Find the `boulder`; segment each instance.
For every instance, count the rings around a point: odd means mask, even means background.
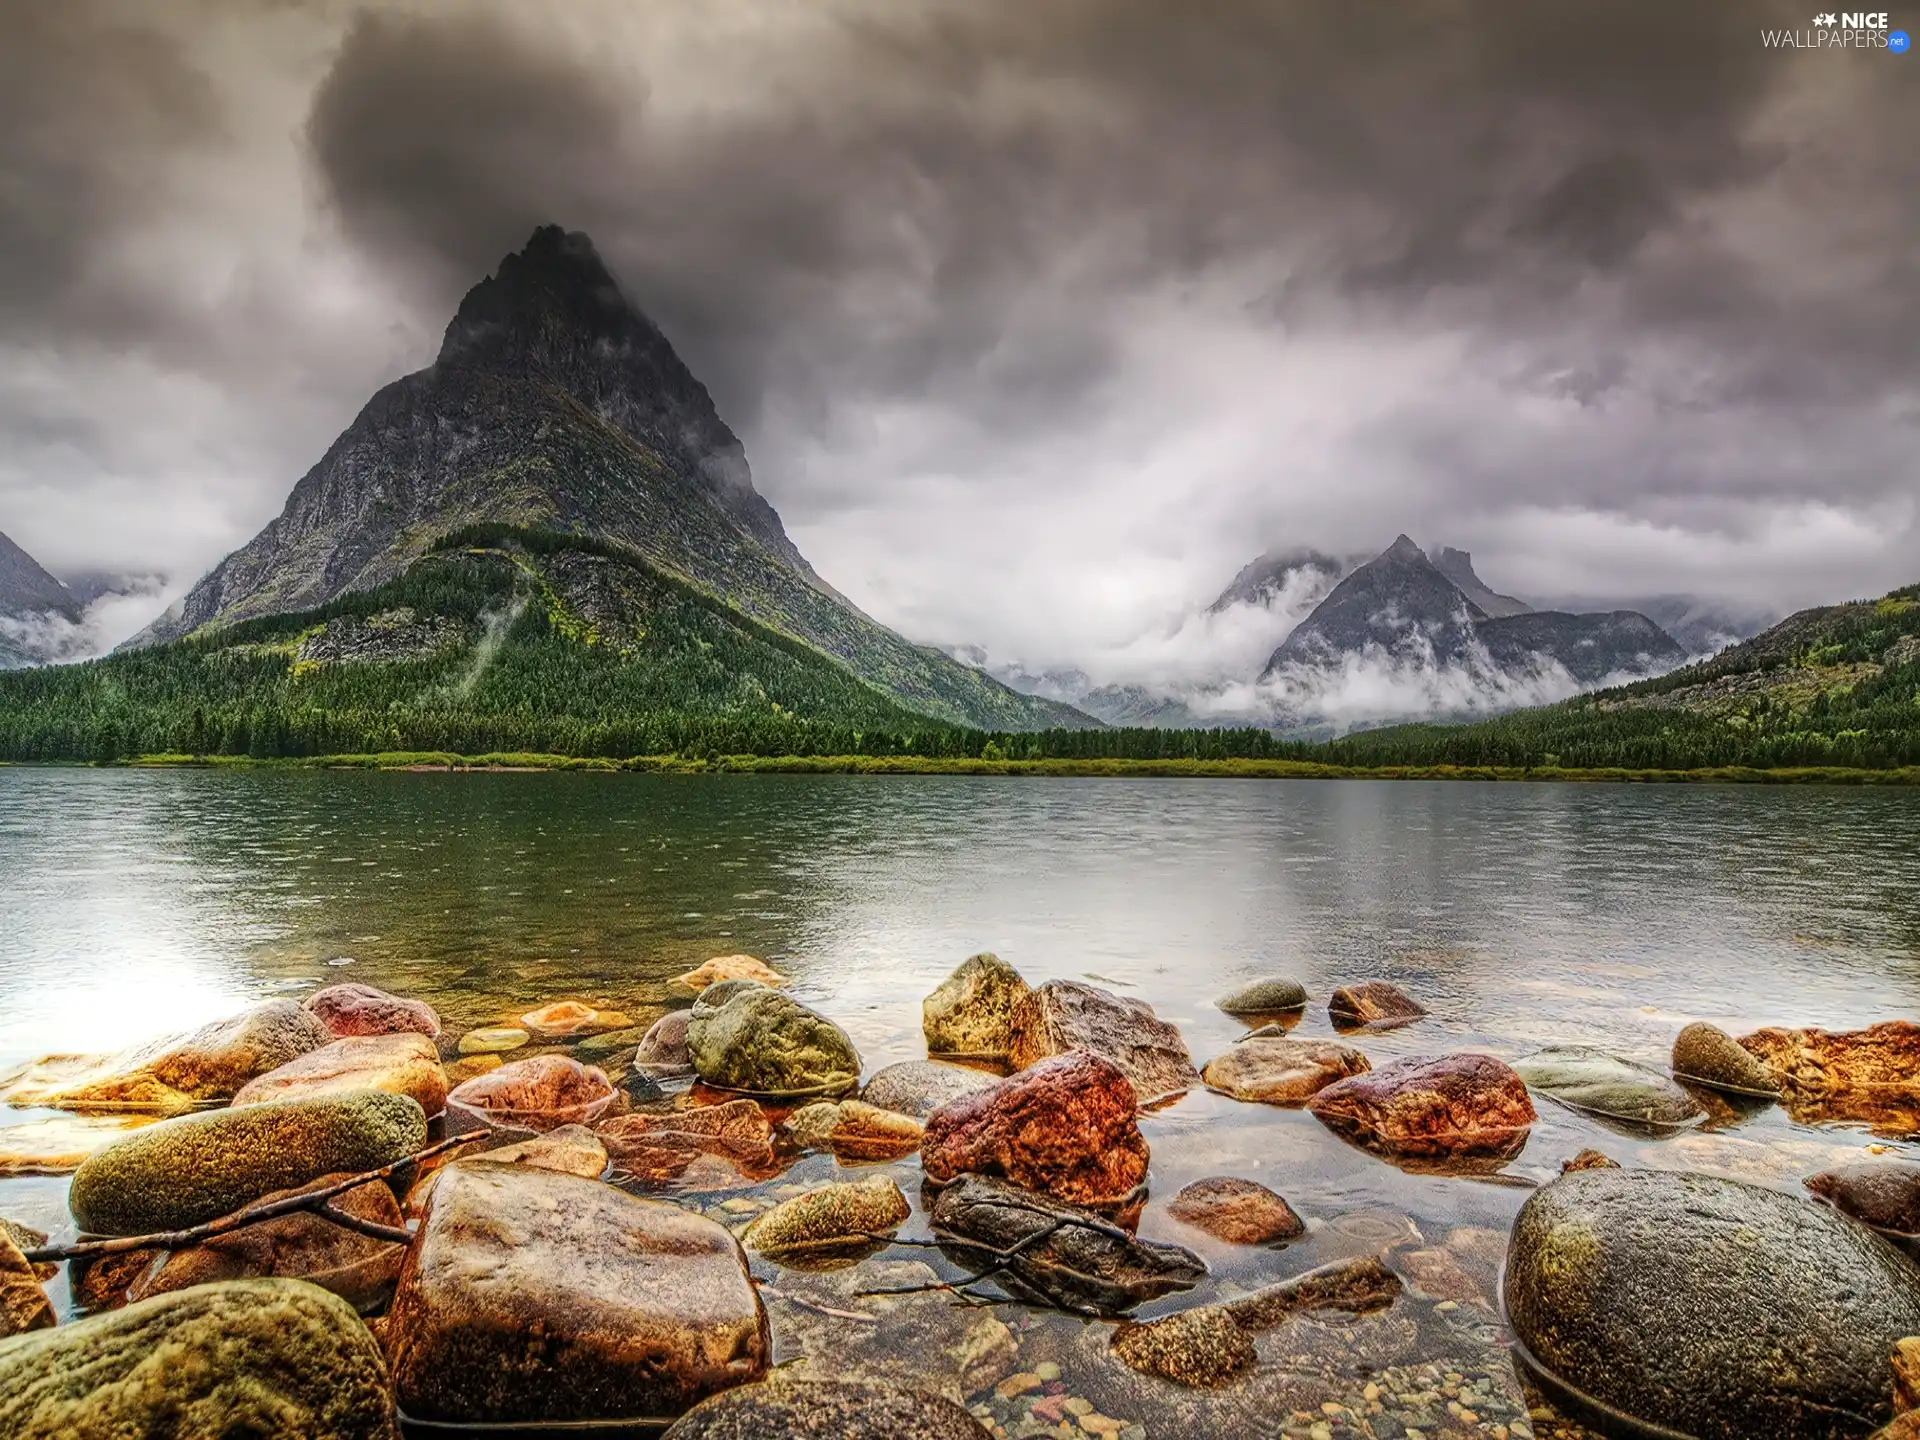
[[[1521,1078],[1505,1063],[1484,1054],[1460,1053],[1437,1057],[1410,1057],[1331,1085],[1317,1094],[1307,1107],[1329,1128],[1356,1143],[1398,1157],[1443,1159],[1459,1156],[1509,1157],[1521,1149],[1536,1115]]]
[[[621,1012],[599,1010],[582,1002],[569,1000],[548,1004],[519,1016],[516,1024],[535,1038],[546,1040],[567,1039],[629,1028],[633,1023],[632,1018]]]
[[[758,981],[746,978],[737,978],[712,982],[697,996],[689,1014],[690,1019],[697,1014],[704,1014],[716,1011],[739,995],[761,989],[772,988],[761,985]]]
[[[635,1070],[660,1079],[692,1075],[694,1070],[687,1039],[690,1012],[677,1009],[664,1015],[651,1026],[638,1044],[633,1062]]]
[[[75,1437],[283,1437],[287,1440],[395,1440],[397,1431],[380,1348],[348,1303],[314,1286],[279,1278],[202,1285],[84,1320],[0,1342],[0,1432],[13,1440],[71,1440]]]
[[[1529,1087],[1577,1110],[1637,1127],[1657,1130],[1679,1128],[1703,1119],[1704,1111],[1685,1090],[1660,1073],[1592,1047],[1571,1045],[1547,1047],[1515,1062],[1513,1068]]]
[[[1402,1291],[1402,1283],[1377,1257],[1367,1256],[1334,1262],[1255,1291],[1223,1306],[1236,1323],[1251,1332],[1273,1328],[1292,1316],[1305,1311],[1335,1310],[1362,1315],[1391,1306]]]
[[[1116,1329],[1109,1344],[1114,1355],[1134,1370],[1191,1387],[1212,1387],[1224,1384],[1259,1363],[1254,1339],[1222,1306],[1202,1306],[1148,1322],[1123,1324]]]
[[[443,1172],[431,1207],[408,1253],[384,1331],[400,1409],[421,1420],[486,1424],[673,1417],[718,1391],[758,1379],[768,1367],[772,1347],[767,1320],[738,1243],[719,1225],[672,1204],[635,1197],[597,1181],[481,1159],[456,1162]]]
[[[422,1001],[402,998],[366,984],[344,983],[324,988],[309,997],[304,1006],[336,1037],[383,1035],[413,1031],[435,1040],[441,1028],[436,1011]]]
[[[57,1322],[52,1306],[42,1287],[42,1277],[36,1267],[24,1257],[23,1248],[9,1231],[0,1231],[0,1339],[34,1330],[54,1327]]]
[[[1898,1160],[1870,1160],[1844,1165],[1811,1176],[1804,1182],[1807,1188],[1845,1214],[1866,1225],[1901,1236],[1920,1236],[1920,1163]]]
[[[102,1235],[138,1235],[188,1228],[236,1211],[268,1193],[298,1187],[329,1173],[359,1173],[393,1163],[424,1147],[427,1120],[419,1105],[407,1097],[368,1091],[283,1101],[179,1117],[144,1129],[92,1155],[73,1175],[68,1204],[81,1231]]]
[[[476,1029],[463,1034],[457,1045],[458,1053],[464,1056],[471,1056],[506,1053],[527,1045],[531,1037],[526,1030],[516,1027],[495,1026]]]
[[[958,1403],[914,1390],[865,1382],[788,1380],[783,1378],[726,1392],[703,1402],[666,1430],[663,1440],[850,1440],[988,1440],[990,1433]]]
[[[1216,1001],[1217,1008],[1233,1016],[1281,1014],[1305,1009],[1309,999],[1305,987],[1295,980],[1282,978],[1264,978],[1249,983]]]
[[[609,1152],[600,1137],[583,1125],[565,1125],[528,1139],[492,1148],[466,1158],[483,1158],[493,1163],[518,1164],[593,1179],[601,1178],[609,1166]],[[408,1216],[424,1215],[440,1170],[456,1157],[452,1156],[418,1178],[406,1194],[403,1208]]]
[[[778,1259],[852,1253],[876,1248],[871,1236],[892,1233],[910,1215],[910,1207],[898,1186],[889,1176],[877,1175],[857,1183],[831,1183],[784,1201],[758,1217],[743,1234],[743,1243],[750,1250]]]
[[[772,1096],[793,1096],[843,1093],[858,1084],[862,1064],[850,1038],[839,1025],[777,991],[758,985],[734,994],[718,1007],[697,1004],[689,1016],[688,1047],[698,1076],[707,1084],[742,1092]]]
[[[969,957],[923,1001],[923,1028],[929,1052],[992,1059],[1005,1059],[1012,1047],[1014,1010],[1028,996],[1030,987],[1014,968],[988,952]]]
[[[883,1068],[867,1081],[859,1098],[869,1105],[923,1121],[937,1109],[960,1096],[990,1087],[1002,1077],[963,1066],[931,1061],[906,1061]]]
[[[611,1105],[616,1092],[603,1070],[584,1065],[564,1055],[545,1054],[505,1064],[458,1085],[447,1096],[447,1108],[451,1114],[474,1117],[492,1126],[544,1131],[571,1124],[587,1124],[599,1118]]]
[[[1329,1000],[1328,1011],[1330,1019],[1338,1026],[1366,1026],[1385,1029],[1407,1024],[1426,1016],[1429,1012],[1390,982],[1379,980],[1369,980],[1335,990]]]
[[[736,1184],[743,1178],[763,1177],[777,1172],[772,1145],[772,1128],[762,1108],[751,1100],[741,1099],[714,1106],[693,1107],[662,1113],[630,1113],[603,1122],[598,1131],[619,1176],[660,1184],[707,1179],[719,1185]]]
[[[1816,1029],[1764,1029],[1740,1038],[1738,1044],[1765,1064],[1787,1091],[1801,1096],[1820,1097],[1840,1092],[1871,1091],[1920,1092],[1920,1027],[1906,1021],[1889,1021],[1859,1031],[1829,1032]]]
[[[49,1238],[46,1233],[7,1219],[0,1217],[0,1236],[11,1242],[17,1249],[23,1252],[45,1246]],[[40,1280],[52,1279],[58,1272],[59,1266],[51,1261],[33,1264],[33,1271]]]
[[[998,1177],[1067,1202],[1104,1210],[1121,1209],[1135,1199],[1146,1178],[1150,1151],[1137,1123],[1135,1091],[1124,1073],[1111,1062],[1083,1051],[1045,1061],[993,1085],[951,1101],[928,1117],[921,1149],[923,1172],[937,1186],[971,1173]]]
[[[1258,1035],[1242,1040],[1207,1065],[1202,1076],[1208,1087],[1240,1100],[1287,1106],[1301,1106],[1331,1083],[1370,1070],[1370,1061],[1359,1051],[1336,1041],[1304,1040]]]
[[[351,1036],[336,1040],[250,1081],[234,1096],[233,1106],[242,1107],[265,1102],[368,1089],[409,1096],[431,1117],[442,1112],[448,1093],[447,1078],[433,1042],[419,1031],[402,1032]]]
[[[1200,1078],[1178,1028],[1158,1018],[1146,1003],[1078,982],[1050,981],[1023,997],[1014,1010],[1009,1059],[1014,1068],[1023,1069],[1050,1057],[1077,1050],[1099,1055],[1117,1065],[1131,1081],[1141,1104],[1149,1105],[1199,1086]]]
[[[1891,1355],[1900,1338],[1920,1333],[1920,1271],[1890,1243],[1823,1206],[1722,1178],[1658,1170],[1595,1170],[1562,1177],[1533,1194],[1519,1213],[1510,1242],[1504,1289],[1509,1322],[1536,1369],[1612,1412],[1707,1440],[1746,1440],[1760,1435],[1858,1436],[1892,1416]]]
[[[1723,1031],[1705,1021],[1688,1024],[1675,1039],[1670,1063],[1675,1077],[1738,1096],[1775,1097],[1780,1091],[1780,1079],[1760,1060]]]
[[[924,1134],[920,1121],[855,1100],[810,1103],[789,1117],[785,1129],[790,1140],[803,1148],[827,1150],[845,1161],[875,1161],[901,1158],[919,1151]]]
[[[784,986],[789,978],[751,955],[740,954],[710,958],[700,966],[678,977],[678,982],[696,990],[704,990],[716,983],[732,980],[747,980],[772,988]]]
[[[1305,1224],[1284,1198],[1259,1183],[1235,1177],[1210,1177],[1185,1186],[1168,1206],[1171,1217],[1234,1245],[1265,1245],[1293,1241],[1306,1233]]]

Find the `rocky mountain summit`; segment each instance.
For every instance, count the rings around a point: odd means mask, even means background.
[[[65,585],[6,535],[0,532],[0,668],[17,668],[46,662],[59,656],[61,639],[80,621],[85,606]]]

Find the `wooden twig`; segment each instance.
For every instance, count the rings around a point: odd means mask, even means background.
[[[313,1213],[333,1224],[376,1240],[408,1245],[414,1237],[413,1232],[402,1226],[392,1226],[357,1216],[342,1210],[330,1203],[323,1203],[313,1208]]]
[[[981,1252],[993,1258],[993,1264],[957,1282],[939,1281],[912,1286],[869,1289],[858,1292],[862,1296],[907,1295],[943,1290],[977,1303],[996,1303],[986,1297],[970,1295],[972,1287],[1004,1272],[1013,1266],[1024,1252],[1059,1233],[1063,1229],[1074,1226],[1102,1231],[1104,1224],[1091,1224],[1079,1217],[1054,1216],[1052,1224],[1025,1237],[1004,1251],[985,1243],[951,1235],[943,1242],[903,1242],[939,1247],[941,1243]],[[1051,1214],[1038,1206],[1018,1206],[1033,1213]]]

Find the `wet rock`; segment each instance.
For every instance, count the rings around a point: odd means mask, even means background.
[[[630,1017],[620,1012],[599,1010],[582,1002],[567,1000],[546,1005],[519,1016],[517,1023],[533,1037],[545,1040],[564,1039],[630,1028],[633,1023]]]
[[[1304,1009],[1308,1003],[1308,996],[1304,986],[1292,979],[1267,978],[1251,982],[1217,1001],[1217,1007],[1228,1014],[1237,1016],[1278,1014]]]
[[[781,1379],[733,1390],[703,1402],[668,1429],[663,1440],[878,1440],[982,1440],[991,1433],[955,1402],[909,1389],[852,1381],[806,1381]]]
[[[407,1256],[385,1331],[395,1390],[402,1410],[424,1420],[482,1423],[669,1417],[719,1390],[754,1380],[767,1371],[771,1348],[768,1324],[739,1246],[720,1225],[668,1203],[637,1198],[600,1182],[518,1166],[463,1159],[444,1170],[432,1205]]]
[[[1390,1028],[1410,1023],[1426,1016],[1429,1012],[1390,982],[1379,980],[1370,980],[1335,990],[1329,1000],[1328,1015],[1336,1025]]]
[[[921,1122],[856,1100],[821,1102],[808,1105],[791,1115],[785,1128],[792,1141],[804,1148],[828,1150],[844,1160],[871,1161],[901,1158],[919,1151],[924,1136]]]
[[[1258,1364],[1258,1353],[1252,1336],[1221,1306],[1206,1306],[1180,1312],[1146,1323],[1126,1323],[1117,1328],[1110,1343],[1113,1354],[1134,1370],[1192,1387],[1211,1387],[1220,1385]]]
[[[139,1235],[192,1227],[238,1210],[268,1193],[298,1187],[329,1173],[358,1173],[390,1164],[425,1146],[426,1116],[412,1099],[380,1092],[364,1091],[188,1115],[148,1127],[90,1157],[74,1175],[67,1200],[80,1229],[98,1235]]]
[[[1780,1081],[1768,1067],[1722,1030],[1705,1022],[1695,1022],[1682,1029],[1673,1046],[1671,1064],[1675,1077],[1740,1096],[1773,1097],[1780,1093]]]
[[[651,1026],[638,1044],[633,1062],[635,1070],[657,1078],[672,1078],[694,1074],[694,1069],[687,1040],[689,1011],[677,1010],[664,1015]]]
[[[603,1070],[584,1065],[564,1055],[546,1054],[508,1063],[457,1086],[447,1096],[448,1111],[477,1117],[490,1125],[545,1131],[564,1125],[590,1123],[608,1110],[616,1092]]]
[[[678,982],[696,990],[704,990],[716,983],[731,980],[747,980],[772,988],[784,986],[789,978],[753,956],[740,954],[712,958],[693,970],[678,976]]]
[[[409,1096],[431,1117],[443,1110],[449,1087],[434,1044],[422,1033],[406,1031],[396,1033],[353,1036],[333,1041],[247,1083],[232,1101],[236,1108],[270,1101],[368,1089]]]
[[[86,1259],[79,1259],[69,1262],[69,1288],[76,1308],[84,1312],[95,1312],[119,1307],[125,1303],[127,1289],[165,1253],[148,1247]]]
[[[514,1142],[475,1153],[470,1152],[463,1158],[483,1158],[493,1163],[516,1164],[597,1180],[606,1172],[611,1157],[601,1138],[583,1125],[566,1125],[523,1141]],[[441,1170],[446,1166],[442,1164],[420,1177],[408,1191],[403,1207],[407,1215],[417,1217],[424,1214]]]
[[[873,1249],[872,1234],[891,1234],[911,1214],[908,1203],[891,1177],[878,1175],[860,1182],[828,1184],[782,1202],[753,1221],[742,1238],[747,1249],[776,1258],[808,1257]]]
[[[0,1237],[10,1242],[22,1252],[38,1248],[47,1244],[49,1238],[46,1233],[4,1218],[0,1218]],[[42,1280],[52,1279],[58,1272],[58,1265],[50,1262],[43,1262],[32,1266],[35,1275]]]
[[[1920,1235],[1920,1162],[1874,1159],[1841,1166],[1813,1175],[1804,1182],[1807,1188],[1844,1214],[1874,1228],[1905,1236]]]
[[[464,1056],[505,1053],[522,1047],[529,1043],[531,1037],[526,1030],[516,1027],[496,1027],[477,1028],[463,1035],[458,1043],[458,1052]]]
[[[1514,1226],[1505,1278],[1505,1304],[1516,1336],[1547,1374],[1633,1419],[1710,1440],[1745,1440],[1758,1435],[1856,1436],[1891,1417],[1892,1374],[1889,1358],[1898,1339],[1920,1332],[1920,1272],[1891,1244],[1825,1207],[1730,1180],[1658,1170],[1601,1170],[1562,1177],[1530,1197]]]
[[[656,1184],[708,1175],[725,1183],[775,1171],[771,1126],[760,1106],[743,1098],[717,1106],[695,1107],[661,1114],[632,1113],[603,1122],[597,1132],[620,1174]]]
[[[961,1096],[991,1087],[1001,1077],[962,1066],[930,1061],[908,1061],[885,1067],[868,1080],[859,1097],[867,1104],[923,1121],[940,1107]]]
[[[1664,1075],[1592,1047],[1572,1045],[1547,1047],[1514,1063],[1514,1068],[1529,1087],[1579,1111],[1649,1129],[1673,1129],[1701,1119],[1704,1113],[1691,1095]]]
[[[1031,989],[1014,968],[988,952],[969,957],[923,1001],[923,1028],[929,1052],[1003,1060],[1012,1048],[1014,1013]]]
[[[715,1009],[697,1004],[690,1016],[687,1044],[697,1073],[706,1084],[737,1091],[774,1096],[841,1093],[856,1086],[862,1065],[850,1037],[837,1024],[779,992],[757,985],[733,995]]]
[[[155,1116],[118,1114],[98,1115],[65,1114],[0,1128],[0,1176],[34,1174],[67,1174],[78,1168],[90,1155],[133,1130],[155,1122]]]
[[[716,981],[705,988],[696,999],[689,1013],[689,1020],[695,1015],[704,1015],[717,1011],[739,995],[769,988],[752,979],[739,978]]]
[[[1213,1177],[1194,1182],[1181,1190],[1168,1207],[1170,1215],[1223,1241],[1242,1245],[1267,1245],[1295,1240],[1306,1233],[1305,1224],[1284,1198],[1259,1183],[1234,1177]]]
[[[266,1278],[200,1286],[54,1329],[37,1331],[0,1344],[0,1432],[13,1440],[70,1440],[74,1437],[302,1437],[306,1440],[395,1440],[393,1405],[379,1348],[350,1305],[313,1285]]]
[[[935,1236],[955,1263],[983,1271],[1011,1254],[1009,1267],[995,1274],[992,1281],[1016,1296],[1083,1315],[1117,1316],[1167,1294],[1189,1289],[1208,1273],[1204,1261],[1183,1247],[1138,1239],[1095,1213],[995,1179],[970,1174],[942,1191],[931,1215]]]
[[[1492,1289],[1490,1279],[1472,1273],[1444,1248],[1423,1247],[1398,1253],[1394,1260],[1415,1288],[1435,1300],[1461,1302],[1471,1301],[1492,1305]]]
[[[1140,1104],[1149,1105],[1199,1086],[1200,1079],[1178,1028],[1158,1018],[1146,1003],[1078,982],[1050,981],[1029,993],[1015,1006],[1009,1056],[1014,1069],[1023,1069],[1050,1057],[1078,1050],[1101,1056],[1119,1067],[1132,1082]]]
[[[1906,1021],[1890,1021],[1857,1031],[1828,1032],[1817,1029],[1764,1029],[1740,1038],[1739,1044],[1768,1067],[1787,1090],[1801,1096],[1818,1097],[1841,1092],[1883,1090],[1905,1092],[1920,1091],[1920,1027]]]
[[[1328,1084],[1370,1070],[1370,1061],[1359,1051],[1335,1041],[1303,1040],[1257,1035],[1239,1042],[1207,1065],[1202,1075],[1208,1087],[1244,1101],[1293,1106],[1303,1105]]]
[[[1332,1263],[1266,1287],[1226,1304],[1223,1308],[1244,1330],[1259,1331],[1273,1327],[1302,1311],[1334,1310],[1363,1315],[1390,1306],[1402,1291],[1401,1281],[1376,1257],[1362,1257]]]
[[[1621,1168],[1618,1163],[1600,1151],[1590,1148],[1584,1148],[1572,1157],[1562,1162],[1561,1172],[1565,1174],[1597,1169]]]
[[[939,1108],[927,1121],[921,1149],[923,1169],[929,1180],[939,1185],[969,1173],[996,1176],[1065,1201],[1098,1209],[1116,1209],[1128,1204],[1145,1181],[1150,1151],[1137,1123],[1135,1091],[1124,1073],[1111,1062],[1083,1051],[1054,1058]]]
[[[1920,1337],[1906,1337],[1896,1342],[1890,1361],[1894,1377],[1894,1400],[1896,1411],[1905,1412],[1920,1409]]]
[[[52,1306],[42,1287],[42,1276],[24,1256],[21,1247],[9,1232],[0,1231],[0,1339],[34,1330],[54,1327],[57,1322]]]
[[[1510,1067],[1493,1057],[1469,1052],[1436,1057],[1411,1057],[1336,1083],[1317,1093],[1308,1108],[1331,1129],[1358,1144],[1396,1156],[1443,1158],[1458,1156],[1506,1156],[1519,1152],[1536,1115],[1521,1079]]]
[[[499,1053],[477,1053],[446,1064],[443,1068],[450,1089],[464,1082],[497,1069],[504,1063]]]
[[[439,1018],[432,1007],[421,1001],[399,997],[367,984],[345,983],[326,987],[308,998],[304,1007],[321,1021],[333,1037],[366,1036],[415,1032],[436,1040],[440,1030]]]

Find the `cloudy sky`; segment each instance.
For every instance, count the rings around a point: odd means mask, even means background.
[[[826,578],[909,635],[1050,661],[1127,644],[1213,594],[1262,548],[1382,549],[1399,532],[1470,548],[1489,583],[1520,595],[1705,592],[1794,605],[1879,591],[1920,577],[1920,56],[1765,49],[1762,28],[1807,25],[1804,0],[1304,0],[681,0],[349,5],[320,0],[28,0],[0,13],[0,527],[55,570],[162,571],[178,590],[257,530],[377,385],[429,362],[460,293],[545,220],[590,232],[633,297],[659,321],[746,440],[757,483]]]

